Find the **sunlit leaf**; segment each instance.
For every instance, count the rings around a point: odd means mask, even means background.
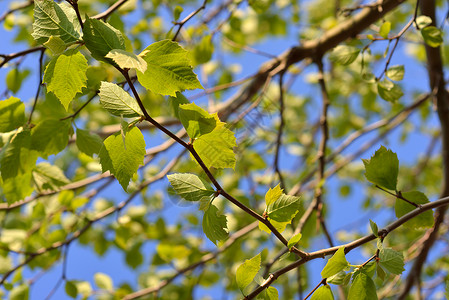
[[[390,248],[385,248],[380,251],[379,256],[379,262],[381,266],[390,272],[394,274],[399,275],[405,270],[404,267],[404,258],[402,254],[402,253],[396,251]]]
[[[410,228],[414,228],[431,227],[434,222],[433,213],[431,210],[424,212],[408,221],[403,225]],[[417,208],[416,207],[402,199],[396,198],[395,209],[396,217],[399,218],[413,210]],[[417,204],[425,204],[429,202],[428,198],[422,193],[418,191],[413,191],[409,192],[403,192],[402,195],[405,199]]]
[[[248,260],[244,260],[246,261],[238,267],[236,273],[236,279],[237,285],[242,292],[243,292],[246,287],[251,283],[256,275],[259,271],[261,266],[261,253],[259,253],[259,254],[252,258]]]
[[[317,289],[312,295],[310,299],[311,300],[332,300],[334,299],[332,291],[329,285],[323,285]]]
[[[348,65],[355,61],[361,51],[357,48],[352,46],[342,45],[338,45],[340,46],[335,47],[331,53],[329,57],[329,59],[342,65]]]
[[[112,114],[117,116],[130,117],[135,117],[142,116],[143,113],[135,99],[130,96],[127,92],[117,85],[109,82],[102,81],[101,83],[99,96],[101,105]]]
[[[120,68],[124,69],[126,68],[131,69],[133,68],[140,71],[141,72],[145,72],[147,68],[147,64],[146,61],[141,58],[141,57],[134,54],[121,49],[113,49],[104,57],[112,59]]]
[[[372,279],[368,275],[361,271],[354,279],[350,287],[348,296],[347,300],[376,300],[378,299],[375,285]]]
[[[430,46],[435,48],[440,46],[443,42],[443,32],[438,28],[434,26],[428,26],[421,29],[421,33],[424,40],[426,44]]]
[[[327,278],[336,274],[345,269],[349,264],[346,259],[344,249],[344,247],[340,247],[328,261],[321,273],[322,278]]]
[[[18,127],[23,125],[25,121],[25,106],[19,99],[14,97],[11,97],[7,99],[0,101],[0,132],[8,132],[17,128]]]
[[[390,190],[396,190],[397,180],[399,168],[399,161],[396,154],[382,145],[369,160],[365,159],[362,160],[365,166],[365,176],[368,180],[374,184],[384,187]]]
[[[166,175],[177,194],[183,198],[188,201],[199,201],[205,198],[208,199],[215,193],[215,191],[208,182],[193,174],[183,173],[176,174]]]
[[[70,130],[71,130],[71,124],[70,120],[47,119],[39,123],[32,129],[31,133],[32,145],[32,149],[38,151],[40,156],[45,158],[53,154],[57,154],[63,150],[64,150],[68,143]]]
[[[227,219],[225,215],[220,215],[216,206],[211,204],[205,212],[203,218],[202,226],[204,232],[209,239],[215,244],[219,241],[222,241],[226,239],[228,235],[227,228]]]

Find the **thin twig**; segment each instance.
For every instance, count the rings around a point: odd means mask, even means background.
[[[45,52],[45,48],[43,48],[39,51],[41,51],[39,59],[39,70],[38,79],[39,77],[38,85],[34,100],[33,104],[28,120],[28,125],[30,125],[32,120],[32,116],[35,110],[38,100],[42,83],[43,69],[42,71],[43,65],[43,57]]]
[[[174,24],[179,26],[173,38],[172,37],[172,41],[176,41],[177,38],[181,30],[181,29],[185,24],[187,22],[202,10],[206,8],[207,0],[204,0],[203,4],[197,9],[191,13],[181,21],[179,22],[174,22],[176,23]]]
[[[273,167],[275,171],[278,176],[280,184],[281,184],[281,188],[285,189],[285,185],[283,177],[279,167],[279,163],[280,149],[282,145],[282,138],[285,121],[284,118],[284,95],[283,78],[285,73],[281,72],[279,75],[279,103],[280,105],[279,110],[279,114],[280,122],[277,135],[276,142],[275,156],[274,158]]]

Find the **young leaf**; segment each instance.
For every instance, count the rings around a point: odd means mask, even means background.
[[[265,196],[265,200],[267,207],[272,203],[278,199],[283,193],[283,189],[280,188],[280,184],[277,185],[277,186],[268,190]]]
[[[379,32],[379,35],[383,37],[384,38],[388,38],[388,35],[391,29],[391,22],[387,21],[381,25]]]
[[[297,244],[300,240],[302,236],[302,235],[303,234],[299,233],[295,235],[288,241],[288,245],[287,245],[289,249],[290,249]]]
[[[33,168],[37,159],[37,153],[31,149],[31,138],[29,130],[23,130],[25,131],[18,132],[11,140],[2,150],[3,153],[0,160],[0,168],[2,179],[5,181],[10,178],[13,178],[21,174],[25,174]]]
[[[111,50],[118,49],[125,50],[125,42],[123,37],[120,31],[116,29],[109,24],[99,20],[94,19],[86,18],[83,28],[83,39],[92,56],[96,59],[110,64],[114,64],[114,61],[110,58],[106,58],[106,56]]]
[[[14,97],[11,97],[7,99],[0,101],[0,132],[8,132],[13,130],[23,125],[25,121],[25,106],[19,99]]]
[[[368,275],[363,272],[359,272],[359,274],[355,277],[349,290],[348,300],[376,300],[378,299],[375,285],[372,279]]]
[[[316,290],[312,295],[310,299],[311,300],[333,300],[334,298],[332,291],[329,285],[325,284],[327,285],[323,285]]]
[[[144,115],[135,99],[130,96],[127,92],[117,85],[109,82],[102,81],[101,83],[99,96],[101,105],[112,114],[118,116],[128,117],[128,118],[141,116]]]
[[[101,289],[111,291],[113,290],[113,282],[111,278],[106,274],[99,272],[98,272],[94,274],[94,281],[98,288]]]
[[[244,260],[246,261],[238,267],[236,273],[236,279],[237,285],[242,292],[243,294],[244,289],[251,283],[258,272],[259,272],[261,263],[261,253],[259,253],[259,254],[252,258],[248,260]]]
[[[103,142],[101,138],[97,135],[96,134],[92,134],[88,131],[80,129],[76,129],[76,144],[79,150],[84,153],[92,157],[94,153],[98,154],[102,146]]]
[[[422,28],[431,24],[432,23],[432,19],[431,18],[427,16],[421,15],[416,18],[416,23],[418,24],[419,28]]]
[[[190,103],[188,99],[181,93],[180,92],[176,92],[176,97],[170,96],[169,97],[169,102],[170,102],[173,109],[174,116],[179,119],[179,106],[183,104],[188,104]]]
[[[349,265],[345,257],[344,247],[340,247],[328,261],[321,273],[322,278],[327,278],[334,275],[343,270]]]
[[[397,181],[399,165],[399,161],[396,154],[382,145],[369,160],[363,158],[362,160],[365,166],[365,176],[368,180],[374,184],[381,186],[390,190],[396,190]]]
[[[378,236],[378,228],[377,224],[370,219],[370,226],[373,233],[377,238]]]
[[[327,278],[326,282],[329,283],[337,285],[343,285],[346,277],[347,276],[346,272],[342,271],[338,272],[338,273]]]
[[[80,34],[78,31],[80,27],[75,11],[71,8],[63,4],[59,4],[51,0],[42,0],[38,1],[34,1],[34,19],[32,36],[38,43],[42,44],[46,42],[51,36],[58,37],[66,44],[71,44],[79,40]]]
[[[404,258],[402,254],[402,253],[396,251],[390,248],[385,248],[380,251],[379,256],[379,261],[380,265],[390,272],[394,274],[399,275],[405,270],[404,267]]]
[[[49,36],[51,37],[47,40],[48,41],[42,44],[54,54],[52,55],[58,55],[65,51],[67,47],[67,46],[61,38],[57,36]]]
[[[348,65],[355,61],[360,51],[358,48],[351,46],[344,45],[340,45],[336,47],[335,47],[333,51],[331,53],[329,57],[329,59],[342,65]]]
[[[287,222],[278,222],[269,218],[268,219],[268,220],[278,232],[282,233],[285,229],[287,225],[291,223],[291,221]],[[258,224],[259,229],[269,234],[273,233],[272,232],[264,223],[260,222],[259,221],[259,226]]]
[[[269,286],[268,288],[263,291],[258,299],[269,300],[278,300],[279,298],[279,294],[276,288],[272,286]]]
[[[168,180],[178,195],[188,201],[199,201],[205,198],[209,199],[215,192],[208,182],[193,174],[183,173],[167,175]]]
[[[377,263],[376,266],[376,271],[377,277],[379,277],[382,281],[384,280],[386,276],[386,272],[383,269],[380,264]]]
[[[123,69],[127,68],[130,69],[134,68],[138,70],[142,73],[146,71],[147,67],[147,65],[146,61],[141,58],[141,57],[134,54],[121,49],[113,49],[104,57],[112,59],[119,67]]]
[[[34,190],[31,183],[31,171],[21,174],[14,177],[10,177],[3,181],[2,187],[3,193],[9,205],[10,204],[25,199],[25,197],[29,196]]]
[[[382,80],[384,81],[379,81],[377,84],[377,88],[379,96],[383,99],[390,102],[395,102],[404,95],[400,87],[392,82],[388,80]]]
[[[203,88],[192,69],[190,61],[188,57],[188,52],[181,47],[178,43],[168,40],[164,40],[152,44],[145,49],[140,55],[148,63],[148,69],[144,73],[137,71],[138,80],[144,87],[153,92],[158,94],[175,96],[176,91],[182,91],[186,89],[192,89]]]
[[[185,104],[179,105],[178,112],[179,118],[191,139],[194,139],[211,132],[216,128],[217,124],[217,119],[206,111],[194,103]]]
[[[68,143],[69,137],[69,132],[71,129],[71,124],[70,120],[47,119],[37,124],[31,131],[32,149],[39,151],[39,155],[44,158],[48,157],[49,155],[56,154],[64,150]]]
[[[120,133],[120,131],[108,137],[104,142],[103,146],[99,152],[100,162],[102,166],[102,171],[105,172],[109,170],[117,179],[126,192],[130,179],[137,172],[139,165],[143,164],[145,153],[145,143],[143,135],[137,127],[134,127],[125,133],[125,144]]]
[[[421,29],[421,33],[424,40],[426,44],[430,46],[435,48],[440,46],[443,42],[443,35],[442,31],[438,28],[434,26],[428,26]]]
[[[233,150],[233,147],[237,146],[233,132],[225,127],[220,127],[207,134],[202,135],[195,140],[193,144],[194,148],[206,165],[207,167],[224,168],[234,168],[236,161],[235,154]]]
[[[78,294],[77,286],[71,281],[66,281],[65,286],[65,288],[66,294],[72,298],[76,299]]]
[[[56,191],[62,186],[70,183],[70,181],[65,175],[63,171],[58,167],[50,164],[46,162],[42,162],[35,166],[33,170],[33,180],[37,187],[39,191],[47,190]]]
[[[47,90],[55,94],[56,96],[61,102],[67,111],[70,103],[78,92],[82,92],[82,88],[86,87],[87,79],[86,73],[88,66],[86,58],[76,49],[70,49],[58,56],[56,56],[50,61],[45,70],[43,81],[47,84]]]
[[[17,68],[12,68],[8,73],[6,77],[6,83],[7,87],[13,94],[17,93],[20,89],[22,85],[22,83],[30,73],[30,72],[27,68],[23,71],[21,71]]]
[[[396,81],[400,81],[403,79],[405,71],[404,69],[404,65],[396,65],[388,68],[388,69],[386,72],[386,76],[392,80]]]
[[[404,226],[407,227],[417,229],[415,228],[429,227],[433,226],[434,221],[433,214],[431,210],[429,210],[413,218],[405,223]],[[416,208],[416,207],[412,205],[401,199],[397,198],[395,205],[395,215],[399,218],[408,213]],[[429,202],[428,198],[422,193],[418,191],[413,191],[409,192],[403,192],[402,195],[405,199],[417,204],[425,204]]]
[[[228,236],[228,232],[224,229],[227,229],[227,219],[225,215],[219,215],[217,207],[211,204],[205,212],[203,218],[202,224],[203,230],[207,237],[215,244],[219,241],[225,240]]]
[[[290,222],[299,211],[300,207],[300,198],[294,196],[282,194],[278,199],[268,205],[266,212],[270,218],[279,222]]]

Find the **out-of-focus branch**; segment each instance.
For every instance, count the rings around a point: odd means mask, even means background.
[[[18,4],[4,12],[0,17],[0,23],[4,21],[9,15],[15,12],[26,8],[34,4],[34,0],[28,0],[28,1]]]

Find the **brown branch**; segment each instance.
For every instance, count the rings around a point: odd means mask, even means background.
[[[186,23],[202,10],[206,8],[207,0],[204,0],[203,4],[197,9],[191,13],[180,22],[174,22],[176,23],[174,24],[179,26],[177,30],[177,31],[172,39],[172,41],[176,41],[177,38],[182,28],[185,24]]]
[[[44,48],[39,51],[41,51],[39,59],[39,63],[38,86],[35,96],[33,104],[28,120],[28,125],[30,125],[32,120],[32,116],[35,110],[39,96],[42,83],[43,69],[42,71],[43,65],[43,58],[45,50],[45,48]]]
[[[33,5],[34,1],[35,0],[30,0],[26,2],[24,2],[14,6],[13,8],[9,9],[3,13],[0,17],[0,23],[4,21],[8,16],[9,15],[15,12],[29,7]]]
[[[100,19],[104,20],[109,17],[110,13],[111,14],[120,8],[120,6],[121,6],[127,2],[129,0],[119,0],[116,2],[106,10],[103,12],[92,17],[92,18],[96,19]]]
[[[285,122],[284,117],[284,111],[285,107],[284,102],[284,94],[283,79],[285,72],[281,72],[279,75],[279,101],[280,105],[279,110],[279,114],[280,122],[277,135],[276,141],[276,145],[274,163],[274,168],[275,172],[278,176],[281,186],[281,188],[285,189],[285,185],[283,177],[281,172],[279,168],[279,159],[280,149],[282,145],[282,136]]]

